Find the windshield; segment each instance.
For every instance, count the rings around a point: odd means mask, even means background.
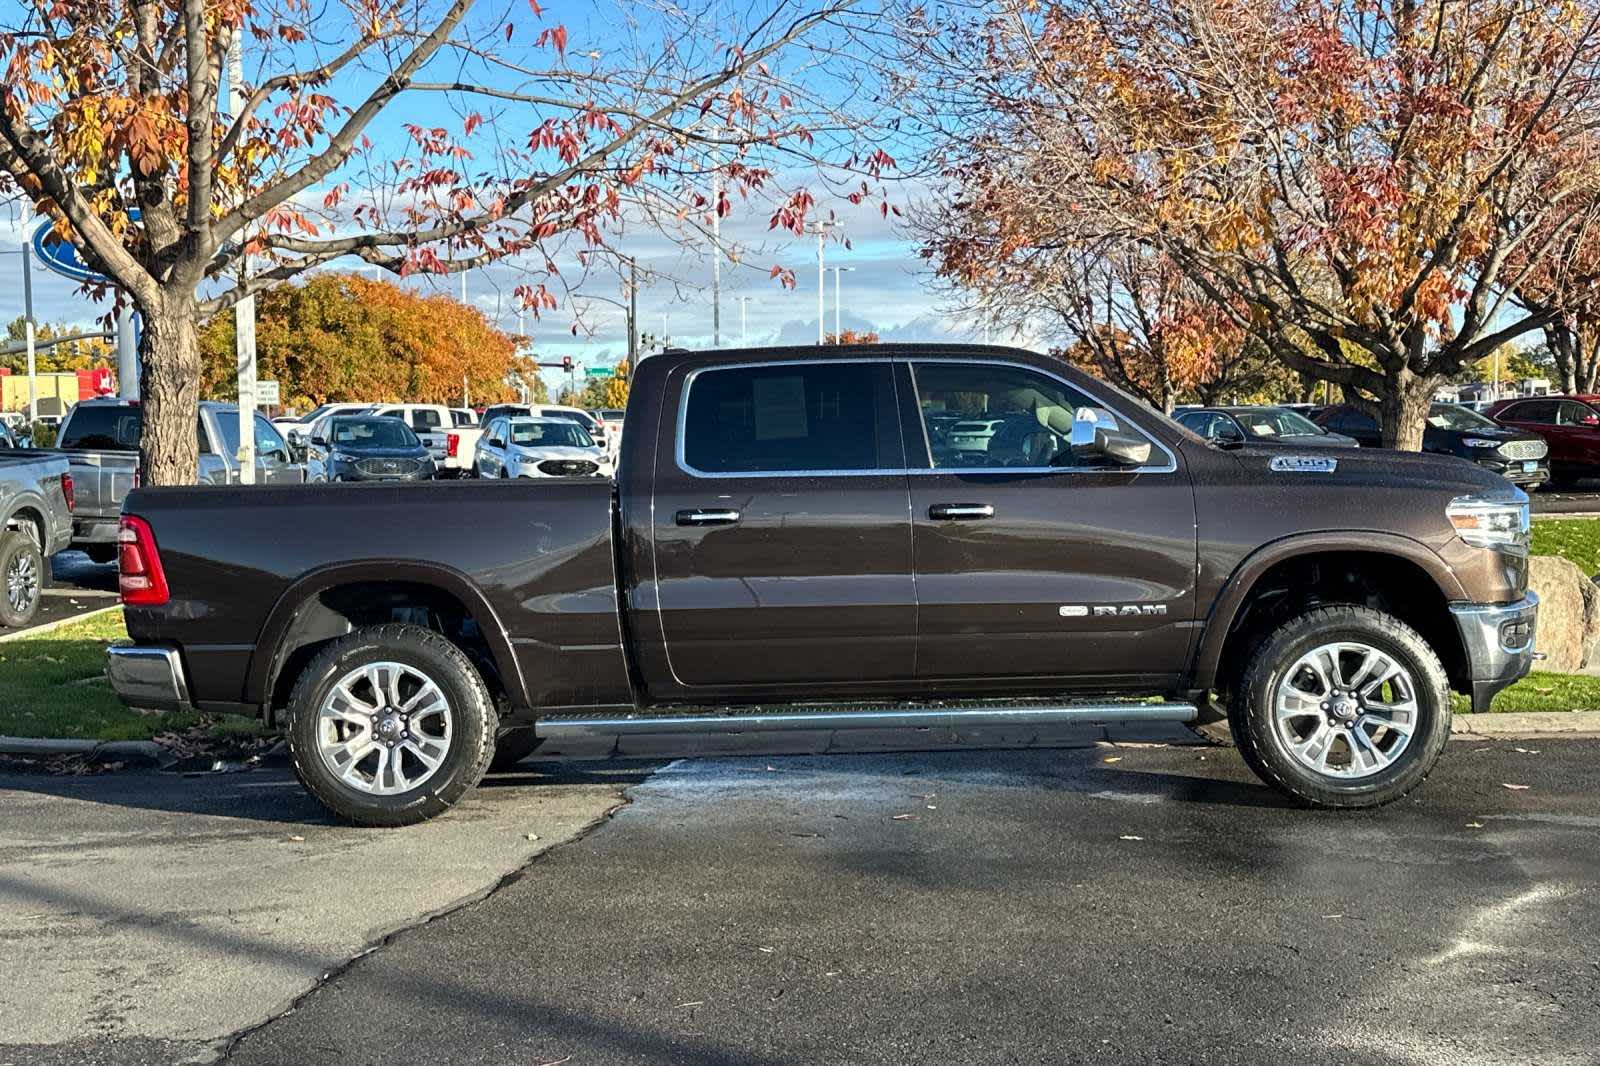
[[[1244,428],[1248,436],[1259,437],[1282,437],[1316,435],[1323,435],[1325,431],[1307,418],[1287,409],[1266,408],[1262,409],[1233,411],[1233,416]]]
[[[331,444],[357,450],[368,448],[410,448],[420,447],[420,442],[413,432],[400,419],[386,418],[335,418],[330,422]]]
[[[595,446],[592,438],[582,427],[572,422],[561,421],[557,422],[513,422],[510,428],[510,442],[517,445],[550,447],[554,446],[590,448]]]
[[[1428,425],[1439,429],[1468,431],[1498,428],[1497,424],[1485,416],[1463,406],[1448,404],[1436,404],[1431,407],[1427,419]]]

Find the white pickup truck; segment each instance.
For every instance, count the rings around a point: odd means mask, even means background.
[[[377,406],[371,413],[383,417],[396,417],[405,421],[428,449],[442,477],[469,477],[473,467],[473,457],[482,429],[478,426],[456,424],[459,420],[449,406],[430,404],[390,404]]]

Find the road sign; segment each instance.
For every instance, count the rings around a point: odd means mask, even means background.
[[[279,382],[275,380],[258,380],[255,384],[255,393],[257,406],[278,406],[281,402]]]
[[[590,366],[585,371],[585,376],[589,378],[609,378],[614,376],[615,372],[615,368],[610,366]]]

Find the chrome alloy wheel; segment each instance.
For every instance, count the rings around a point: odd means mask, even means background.
[[[452,711],[439,685],[415,667],[393,661],[363,665],[347,673],[333,687],[318,712],[317,743],[320,758],[343,784],[369,795],[390,795],[412,790],[432,778],[443,764],[452,740]]]
[[[11,560],[5,574],[5,593],[10,610],[19,615],[26,615],[41,596],[40,570],[33,555],[18,552]]]
[[[1275,724],[1280,740],[1297,761],[1319,774],[1342,779],[1359,779],[1375,775],[1392,765],[1404,753],[1417,729],[1419,710],[1416,685],[1411,672],[1394,657],[1366,643],[1345,641],[1324,644],[1303,655],[1283,676],[1274,698]]]

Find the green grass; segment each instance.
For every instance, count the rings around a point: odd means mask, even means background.
[[[192,712],[153,714],[134,711],[120,704],[104,675],[106,646],[128,640],[120,610],[70,624],[42,634],[0,644],[0,736],[142,741],[162,732],[187,729],[202,725],[202,716]],[[238,718],[205,719],[206,733],[219,739],[260,735],[263,727],[253,720]]]
[[[1560,556],[1568,559],[1580,567],[1586,575],[1600,574],[1600,519],[1580,518],[1538,518],[1532,523],[1531,538],[1531,551],[1535,554]]]
[[[1536,672],[1507,688],[1495,697],[1491,708],[1492,712],[1561,712],[1579,710],[1600,710],[1600,677],[1572,674]],[[1470,703],[1465,696],[1455,696],[1454,709],[1458,712],[1470,712]]]

